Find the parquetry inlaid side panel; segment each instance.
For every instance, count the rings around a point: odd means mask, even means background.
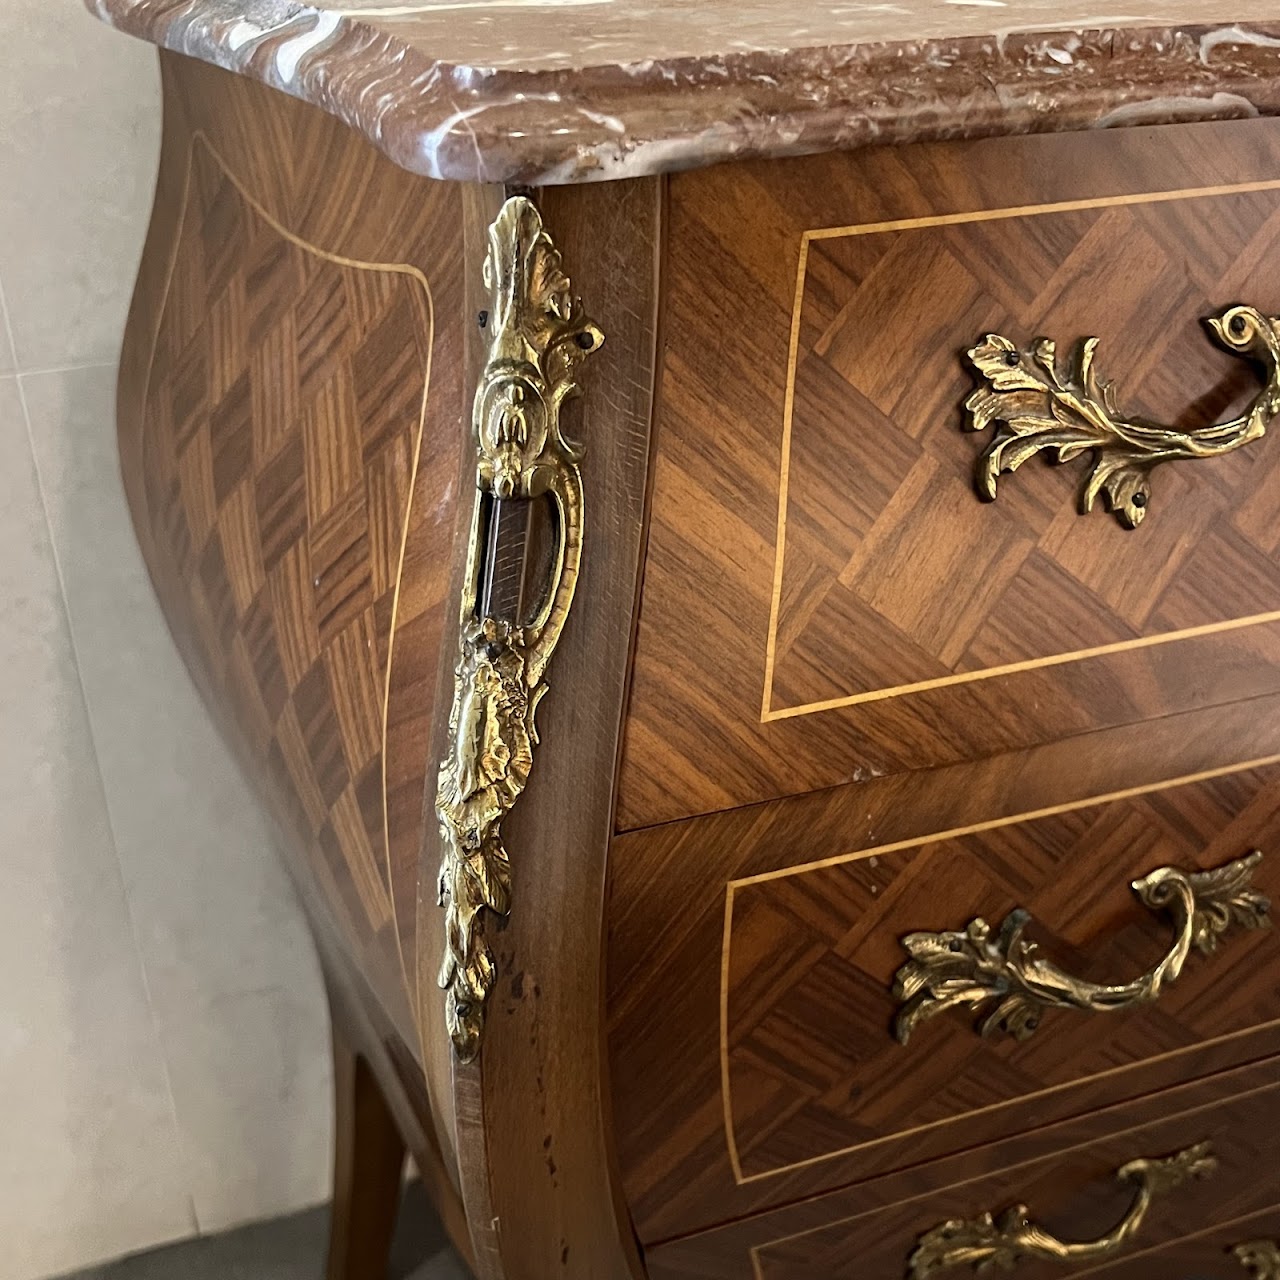
[[[401,982],[412,953],[426,731],[434,687],[432,631],[440,625],[430,608],[446,588],[448,543],[423,564],[425,524],[413,504],[434,501],[455,482],[457,442],[423,430],[430,396],[433,325],[431,286],[416,267],[353,261],[305,241],[265,213],[205,138],[192,144],[185,202],[151,368],[142,432],[146,512],[160,556],[171,620],[190,629],[185,648],[247,744],[254,764],[282,809],[351,945],[389,980]],[[418,669],[399,675],[394,656],[403,645]]]
[[[963,356],[987,331],[1056,338],[1065,354],[1078,336],[1099,335],[1098,363],[1126,406],[1187,427],[1226,417],[1259,389],[1253,370],[1209,341],[1200,319],[1237,300],[1280,308],[1274,261],[1280,249],[1280,128],[1271,120],[1143,132],[994,140],[981,144],[906,147],[678,175],[671,180],[664,360],[650,532],[620,789],[619,827],[627,829],[885,773],[929,767],[1276,690],[1280,667],[1280,574],[1274,563],[1280,452],[1269,437],[1225,457],[1158,468],[1149,518],[1135,531],[1077,513],[1080,463],[1057,468],[1031,463],[1003,482],[997,502],[980,502],[972,478],[984,438],[962,430],[962,403],[975,384]]]

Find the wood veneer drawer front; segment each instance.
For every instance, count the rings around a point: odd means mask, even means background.
[[[1167,884],[1147,887],[1145,906],[1130,885],[1165,866],[1195,871],[1231,867],[1251,848],[1271,849],[1251,875],[1254,890],[1280,898],[1280,765],[1275,765],[875,852],[875,844],[834,861],[732,885],[726,915],[724,982],[726,1074],[736,1156],[744,1178],[757,1177],[992,1108],[999,1111],[1089,1081],[1105,1097],[1110,1073],[1280,1018],[1280,930],[1248,928],[1261,901],[1243,889],[1243,867],[1228,887],[1200,892],[1198,907],[1212,933],[1210,955],[1191,947],[1180,976],[1152,989],[1094,993],[1092,1010],[1051,1007],[1061,985],[1050,966],[1086,984],[1125,984],[1156,973],[1195,926],[1152,904],[1176,902]],[[1020,941],[1039,945],[1030,957],[998,935],[1014,911],[1030,914]],[[903,941],[914,936],[918,959],[910,959]],[[979,943],[977,920],[990,925],[990,936]],[[920,982],[914,996],[897,985]],[[921,1020],[901,1044],[913,1015]]]
[[[642,1239],[660,1239],[1140,1097],[1153,1090],[1280,1051],[1280,929],[1258,927],[1267,897],[1280,900],[1280,700],[1272,699],[1108,731],[1009,757],[890,778],[617,838],[611,854],[609,989],[615,1127],[624,1179]],[[911,957],[902,940],[918,934],[941,935],[941,962],[929,991],[944,1000],[899,1043],[894,1026],[913,994],[894,985]],[[1267,851],[1228,886],[1213,888],[1194,875],[1230,866],[1253,849]],[[1000,942],[1001,924],[1021,910],[1030,918],[1019,937],[1040,947],[1030,954]],[[1225,740],[1251,753],[1239,765],[1210,764]],[[992,926],[982,948],[963,932],[979,918]],[[1203,918],[1183,912],[1183,892],[1194,883]],[[1195,945],[1206,919],[1225,927],[1205,930],[1209,953]]]
[[[1003,1147],[977,1154],[969,1177],[956,1185],[920,1191],[887,1208],[860,1207],[857,1188],[654,1251],[649,1262],[654,1280],[688,1277],[765,1280],[892,1280],[973,1275],[963,1257],[1003,1273],[1001,1259],[1020,1280],[1106,1276],[1129,1280],[1248,1280],[1249,1274],[1233,1247],[1255,1242],[1252,1256],[1267,1257],[1266,1241],[1280,1223],[1273,1170],[1280,1155],[1280,1088],[1273,1063],[1220,1077],[1222,1099],[1151,1123],[1131,1124],[1118,1116],[1114,1132],[1100,1140],[1069,1146],[1024,1163],[1002,1164]],[[1062,1245],[1065,1257],[1049,1258]]]
[[[1114,1280],[1275,1280],[1280,1274],[1280,1209],[1274,1208],[1236,1221],[1229,1225],[1182,1240],[1169,1247],[1100,1268],[1092,1274]]]
[[[1157,466],[1140,528],[1126,529],[1102,507],[1079,514],[1089,451],[1058,468],[1029,463],[1001,479],[994,503],[975,494],[975,467],[994,430],[964,432],[962,406],[975,383],[962,354],[994,331],[1025,347],[1042,334],[1057,339],[1063,373],[1077,338],[1097,335],[1096,372],[1115,381],[1121,409],[1185,429],[1230,417],[1260,393],[1256,369],[1210,340],[1202,321],[1237,301],[1280,310],[1280,273],[1267,268],[1280,246],[1280,122],[1254,122],[867,152],[684,175],[673,178],[665,356],[652,519],[621,792],[623,829],[867,776],[936,764],[1275,689],[1280,667],[1280,447],[1266,437],[1221,456]]]

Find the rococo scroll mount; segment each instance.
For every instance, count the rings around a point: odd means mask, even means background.
[[[1024,1041],[1038,1029],[1043,1012],[1049,1008],[1072,1008],[1093,1012],[1112,1012],[1152,1002],[1179,976],[1193,946],[1205,954],[1214,952],[1221,937],[1233,928],[1255,929],[1269,925],[1269,900],[1252,887],[1252,876],[1263,856],[1257,850],[1213,870],[1190,872],[1164,866],[1133,882],[1132,888],[1144,906],[1172,917],[1176,938],[1163,958],[1151,969],[1129,983],[1112,985],[1092,984],[1067,973],[1039,954],[1037,945],[1024,936],[1032,916],[1020,907],[1010,913],[997,932],[982,918],[973,918],[963,930],[909,934],[901,941],[910,958],[896,971],[893,992],[900,1005],[895,1024],[896,1038],[905,1045],[918,1025],[953,1008],[988,1009],[978,1027],[984,1037],[1002,1031]]]
[[[583,531],[582,449],[562,435],[559,409],[580,390],[573,377],[580,362],[604,342],[600,329],[582,313],[536,206],[525,197],[507,199],[489,230],[483,278],[490,303],[480,322],[488,338],[487,358],[473,404],[473,428],[477,449],[476,490],[460,615],[460,657],[456,669],[448,748],[439,770],[436,811],[444,844],[437,899],[446,912],[445,952],[438,981],[446,991],[446,1021],[458,1058],[471,1062],[479,1051],[487,1001],[496,979],[496,963],[485,938],[485,912],[506,916],[511,910],[511,865],[499,827],[527,786],[537,742],[535,711],[547,688],[545,673],[571,607],[580,567]],[[555,530],[549,580],[540,591],[532,616],[495,616],[480,595],[488,532],[496,522],[496,503],[551,499]]]
[[[1248,1270],[1254,1280],[1280,1280],[1280,1242],[1269,1239],[1257,1239],[1236,1245],[1230,1251],[1243,1267]]]
[[[1280,319],[1265,316],[1252,307],[1233,306],[1206,322],[1219,343],[1231,353],[1254,360],[1265,371],[1264,387],[1247,412],[1224,423],[1184,431],[1120,413],[1112,383],[1101,380],[1094,367],[1097,337],[1082,339],[1068,371],[1060,369],[1054,342],[1044,337],[1022,350],[1002,335],[989,334],[966,355],[976,371],[979,385],[965,401],[967,430],[994,429],[976,464],[975,483],[982,498],[995,501],[999,475],[1017,470],[1025,461],[1042,452],[1060,464],[1091,452],[1093,462],[1080,493],[1080,512],[1089,513],[1099,493],[1124,527],[1133,528],[1143,520],[1151,497],[1150,476],[1156,465],[1170,460],[1219,457],[1261,437],[1280,410]]]
[[[1166,1157],[1134,1159],[1116,1171],[1115,1179],[1136,1189],[1129,1209],[1114,1229],[1095,1239],[1079,1242],[1062,1240],[1030,1219],[1027,1205],[1016,1204],[997,1214],[987,1212],[973,1218],[947,1220],[921,1236],[909,1260],[910,1280],[924,1280],[951,1268],[968,1267],[976,1271],[1012,1271],[1022,1262],[1046,1261],[1074,1266],[1113,1257],[1133,1244],[1145,1222],[1153,1201],[1191,1182],[1213,1176],[1218,1165],[1208,1142],[1202,1142]]]

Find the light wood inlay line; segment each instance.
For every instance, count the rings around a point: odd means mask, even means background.
[[[760,1255],[767,1249],[857,1221],[878,1211],[873,1209],[864,1213],[836,1219],[804,1230],[777,1237],[750,1247],[751,1262],[757,1280],[765,1280]],[[1179,1241],[1194,1240],[1211,1232],[1215,1233],[1261,1216],[1271,1210],[1246,1214],[1228,1222],[1216,1222],[1198,1232],[1180,1236]],[[1200,1105],[1181,1113],[1179,1118],[1190,1121],[1200,1114],[1220,1110],[1222,1103],[1218,1100]],[[1096,1145],[1096,1136],[1063,1148],[1055,1154],[1060,1158]],[[1168,1247],[1173,1242],[1165,1240],[1127,1254],[1126,1258],[1135,1259]],[[1278,1088],[1275,1083],[1258,1086],[1237,1095],[1239,1102]],[[1148,1120],[1113,1132],[1111,1138],[1121,1138],[1149,1127],[1152,1121]],[[949,1189],[969,1186],[990,1176],[989,1172],[982,1172],[949,1185]],[[1043,1160],[1043,1155],[1006,1165],[1006,1172],[1015,1172]],[[1072,1273],[1078,1276],[1086,1276],[1113,1263],[1113,1259],[1100,1262],[1097,1266]],[[937,1193],[932,1189],[906,1199],[903,1204],[929,1199]],[[914,1241],[906,1241],[903,1254],[909,1251]]]
[[[1173,789],[1280,763],[1280,753],[1239,763],[1158,782],[1082,798],[1078,800],[876,846],[727,882],[726,887],[721,962],[719,1045],[722,1105],[727,1151],[736,1185],[745,1185],[845,1156],[855,1152],[1006,1107],[1008,1102],[996,1103],[878,1138],[749,1175],[743,1173],[734,1124],[728,1044],[729,985],[735,892],[741,888],[943,841],[1135,797]],[[1071,1090],[1084,1084],[1252,1034],[1280,1024],[1279,1020],[1249,1027],[1176,1050],[1020,1095],[1019,1102]]]
[[[381,263],[354,259],[319,247],[285,227],[248,189],[205,133],[198,131],[192,135],[183,181],[182,204],[167,268],[160,313],[163,317],[171,290],[191,203],[191,192],[196,146],[201,145],[245,202],[279,237],[321,260],[355,270],[403,275],[420,285],[426,320],[426,363],[401,532],[389,628],[381,710],[381,791],[384,855],[395,943],[403,979],[414,1010],[418,1008],[416,970],[410,975],[400,937],[395,898],[395,878],[392,864],[387,793],[387,729],[394,645],[404,561],[418,471],[431,379],[431,364],[435,332],[434,301],[429,281],[421,270],[408,263]],[[156,327],[144,384],[144,403],[148,403],[156,353],[163,325]],[[141,448],[146,451],[149,422],[147,414],[141,423]]]
[[[782,708],[773,707],[774,677],[785,554],[795,385],[798,361],[801,318],[807,275],[809,244],[815,241],[1071,212],[1229,196],[1280,190],[1280,179],[1234,184],[1142,193],[920,217],[803,231],[800,241],[787,364],[778,486],[778,513],[769,625],[766,638],[761,720],[762,724],[954,685],[963,684],[1232,630],[1280,621],[1280,609],[1272,611],[964,672]]]

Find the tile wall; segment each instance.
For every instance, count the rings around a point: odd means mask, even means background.
[[[318,969],[298,907],[254,800],[210,727],[171,644],[132,540],[114,453],[114,364],[149,207],[159,136],[158,80],[153,50],[101,26],[73,0],[0,0],[0,1242],[0,1280],[35,1280],[165,1241],[307,1206],[326,1196],[330,1137],[328,1033]]]

